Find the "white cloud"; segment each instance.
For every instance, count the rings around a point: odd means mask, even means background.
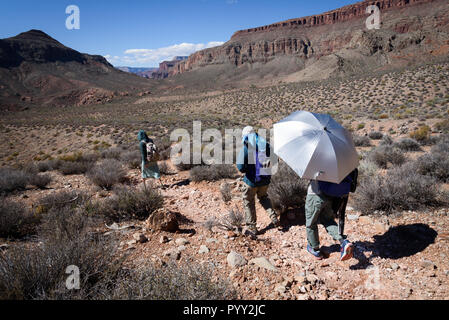
[[[147,66],[149,67],[158,66],[161,61],[171,60],[176,56],[188,56],[194,52],[208,48],[222,45],[225,42],[216,41],[212,41],[206,44],[198,43],[199,44],[185,43],[177,44],[167,47],[152,49],[129,49],[124,52],[125,55],[121,57],[108,55],[103,56],[111,63],[116,66]]]

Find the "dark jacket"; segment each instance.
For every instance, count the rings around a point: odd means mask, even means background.
[[[252,163],[250,164],[248,160],[249,150],[254,150],[254,146],[258,152],[266,152],[267,157],[271,156],[270,155],[270,145],[263,139],[254,133],[246,137],[243,144],[243,147],[240,152],[237,159],[237,167],[239,171],[245,174],[244,182],[251,187],[256,187],[269,185],[271,181],[271,176],[262,176],[262,179],[256,183],[256,165]]]
[[[148,162],[147,157],[147,150],[146,143],[150,142],[154,143],[152,139],[149,138],[145,132],[146,131],[140,130],[138,134],[139,147],[141,155],[142,162],[145,164]]]

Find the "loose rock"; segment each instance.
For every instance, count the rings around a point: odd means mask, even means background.
[[[238,253],[234,251],[232,251],[228,254],[227,258],[227,262],[232,268],[243,266],[247,264],[247,260],[241,255]]]

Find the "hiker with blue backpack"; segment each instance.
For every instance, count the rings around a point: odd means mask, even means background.
[[[162,182],[160,180],[160,173],[159,168],[157,162],[159,158],[159,154],[157,148],[152,139],[150,139],[144,130],[139,130],[138,135],[139,147],[142,161],[141,166],[141,174],[143,181],[144,187],[146,190],[146,179],[151,178],[158,179],[163,188]]]
[[[307,242],[307,251],[312,254],[315,258],[320,260],[327,256],[327,253],[321,250],[318,231],[318,223],[322,223],[331,237],[340,243],[340,260],[344,261],[352,258],[353,252],[353,245],[343,236],[344,218],[349,192],[355,192],[357,184],[357,178],[358,172],[356,168],[339,184],[315,180],[311,180],[308,190],[305,207]],[[339,226],[335,220],[335,213],[339,214]]]
[[[239,154],[237,161],[237,167],[239,171],[245,174],[243,181],[245,182],[243,193],[243,202],[245,214],[245,220],[247,229],[245,233],[254,239],[257,234],[257,220],[255,202],[256,194],[262,207],[264,208],[275,227],[280,228],[280,222],[275,211],[273,210],[272,205],[267,192],[271,180],[270,169],[270,145],[254,131],[253,127],[248,126],[243,129],[242,135],[243,143],[243,147]]]

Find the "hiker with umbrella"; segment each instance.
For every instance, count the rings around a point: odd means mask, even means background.
[[[348,131],[328,115],[319,114],[302,111],[297,111],[274,125],[274,152],[282,159],[302,178],[311,180],[308,190],[305,207],[307,242],[307,251],[319,260],[328,255],[320,249],[318,230],[318,223],[322,223],[333,239],[340,242],[341,248],[340,260],[347,260],[352,257],[353,247],[343,234],[344,228],[344,214],[348,195],[351,190],[355,190],[357,176],[358,156],[351,136]],[[334,221],[334,207],[339,211],[339,225]]]

